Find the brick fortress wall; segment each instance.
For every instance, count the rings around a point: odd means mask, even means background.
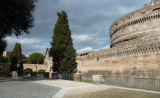
[[[155,4],[157,5],[145,5],[145,7],[136,11],[130,13],[120,18],[112,24],[110,28],[111,48],[109,49],[82,54],[78,56],[77,57],[78,66],[77,69],[81,71],[83,72],[81,73],[88,73],[92,71],[99,71],[103,72],[108,75],[112,75],[131,76],[136,75],[139,77],[143,77],[156,78],[160,79],[160,4]]]

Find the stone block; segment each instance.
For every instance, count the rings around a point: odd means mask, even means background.
[[[97,84],[101,84],[102,82],[102,75],[92,75],[92,83]]]
[[[49,72],[49,78],[52,78],[52,72]]]
[[[74,76],[74,81],[79,82],[81,81],[81,74],[79,74],[75,73]]]
[[[18,75],[17,71],[13,71],[12,74],[12,78],[18,77]]]

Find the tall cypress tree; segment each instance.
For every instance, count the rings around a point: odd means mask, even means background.
[[[57,14],[58,18],[57,22],[56,22],[54,30],[54,35],[53,33],[52,39],[50,53],[53,59],[53,71],[56,72],[56,71],[62,74],[69,74],[73,73],[77,66],[76,59],[76,52],[73,46],[73,41],[71,37],[71,30],[70,30],[68,21],[66,12],[65,11],[61,11],[61,13],[58,12]]]
[[[21,44],[20,43],[16,43],[13,50],[11,60],[11,68],[14,72],[15,71],[18,69],[18,73],[21,74],[23,73],[23,66],[22,57],[22,53]],[[19,64],[19,66],[17,69],[17,64]]]
[[[15,55],[19,61],[22,59],[22,53],[21,44],[20,43],[16,43],[13,50],[13,55]]]

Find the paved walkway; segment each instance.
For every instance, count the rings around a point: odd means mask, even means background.
[[[124,89],[129,90],[139,91],[153,93],[160,94],[160,92],[152,91],[137,89],[128,88],[118,87],[103,85],[96,85],[88,83],[78,82],[64,80],[60,80],[38,79],[32,79],[32,80],[17,78],[18,79],[6,78],[0,78],[0,98],[64,98],[64,96],[70,95],[74,95],[86,93],[99,91],[102,90],[106,90],[112,88]]]
[[[16,79],[10,78],[0,78],[0,98],[51,98],[62,88],[56,87],[54,87],[41,84],[33,82],[34,81],[18,78],[14,78]]]

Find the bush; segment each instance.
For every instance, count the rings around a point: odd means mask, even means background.
[[[42,69],[38,71],[38,74],[44,74],[45,72],[46,71]]]
[[[24,71],[24,72],[26,75],[30,73],[32,73],[32,69],[30,68],[26,68]]]
[[[49,72],[46,72],[43,74],[45,78],[49,78]]]

